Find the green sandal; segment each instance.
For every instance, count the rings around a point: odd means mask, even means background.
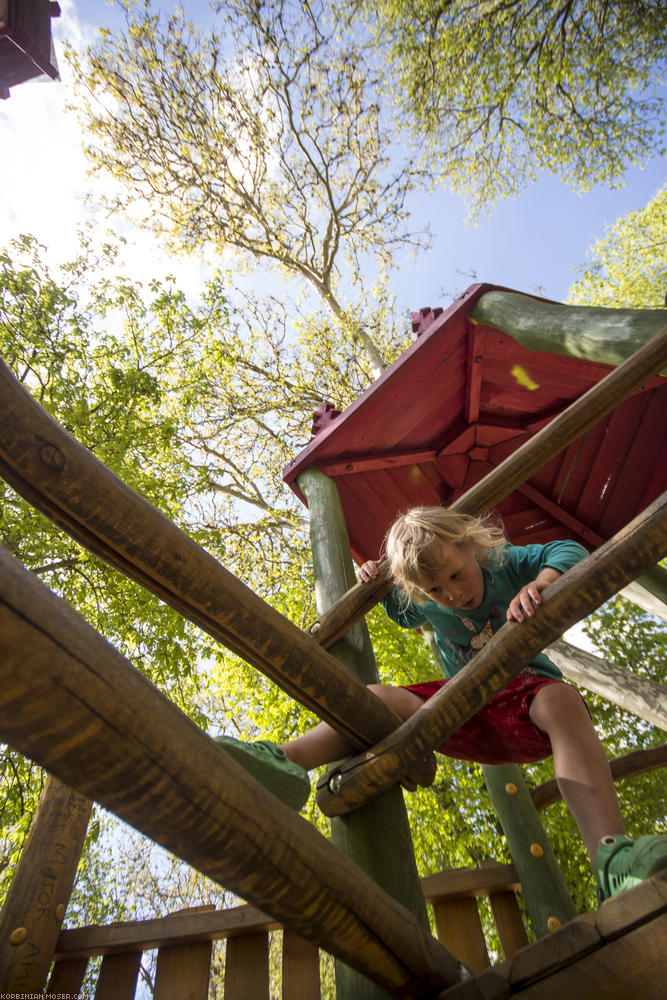
[[[650,835],[639,838],[636,842],[622,835],[602,837],[596,859],[596,877],[599,900],[603,901],[637,884],[667,867],[667,835]]]
[[[219,736],[214,739],[226,752],[258,781],[287,805],[298,811],[303,807],[310,794],[310,783],[307,772],[301,767],[288,759],[284,750],[271,741],[244,742],[228,736]]]

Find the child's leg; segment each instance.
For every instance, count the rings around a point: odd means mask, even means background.
[[[555,773],[561,793],[577,824],[594,866],[601,838],[624,833],[624,825],[605,751],[598,737],[582,698],[574,688],[566,684],[550,684],[539,689],[532,701],[529,711],[532,722],[548,734],[552,745]]]
[[[327,764],[358,752],[357,748],[344,736],[339,733],[326,723],[320,723],[313,729],[292,741],[282,745],[282,749],[286,752],[288,759],[308,770],[323,764]],[[379,684],[372,684],[367,687],[386,703],[403,721],[414,714],[423,703],[423,699],[411,692],[403,688]]]

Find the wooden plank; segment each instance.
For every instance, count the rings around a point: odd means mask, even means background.
[[[587,523],[596,524],[600,522],[602,513],[608,504],[614,483],[622,479],[626,495],[630,485],[623,473],[637,433],[637,424],[640,420],[647,401],[643,394],[634,396],[624,402],[604,420],[604,432],[595,455],[594,462],[589,470],[585,492],[581,497],[576,509],[577,516]]]
[[[141,960],[141,952],[134,952],[128,954],[108,955],[103,959],[93,1000],[133,1000],[135,993]]]
[[[207,1000],[212,946],[210,942],[202,942],[194,944],[160,948],[158,953],[153,1000]],[[262,1000],[259,993],[258,1000]]]
[[[493,508],[519,485],[530,479],[531,475],[593,426],[608,412],[618,406],[621,400],[631,395],[645,383],[648,377],[661,369],[667,361],[667,326],[647,344],[521,446],[485,478],[451,505],[457,510],[472,514],[480,514]],[[375,585],[359,584],[344,597],[346,614],[350,625],[368,610],[369,590],[380,600],[387,580],[380,578]],[[319,634],[322,645],[329,645],[346,630],[340,624],[339,609],[335,604],[328,613],[336,623],[336,631],[332,630],[325,620],[321,620]],[[364,612],[357,610],[363,605]]]
[[[474,898],[460,898],[434,903],[433,908],[438,938],[444,946],[474,972],[478,972],[490,965],[489,959],[476,901]]]
[[[576,918],[559,929],[517,953],[508,964],[507,975],[513,991],[517,992],[525,986],[548,975],[565,965],[570,964],[585,955],[598,950],[602,942],[602,938],[596,926],[596,914],[590,913]]]
[[[462,868],[449,870],[421,878],[422,886],[426,902],[431,903],[457,898],[487,896],[490,892],[510,890],[517,891],[521,888],[514,864],[489,863],[488,867],[477,869]]]
[[[468,341],[468,349],[466,387],[464,410],[465,416],[468,423],[476,423],[480,416],[480,399],[484,357],[485,353],[484,344],[486,337],[486,328],[475,325],[471,325]]]
[[[363,456],[351,456],[333,461],[324,461],[317,464],[320,471],[332,479],[339,476],[363,473],[376,470],[381,470],[432,461],[436,455],[435,449],[418,449],[405,452],[392,451],[384,452],[375,451],[371,454]]]
[[[637,926],[653,919],[660,914],[667,912],[667,870],[644,881],[638,885],[604,902],[597,914],[597,928],[604,940],[610,940]]]
[[[505,892],[494,892],[489,894],[489,900],[505,958],[510,959],[520,950],[528,945],[528,939],[515,892]]]
[[[461,983],[448,989],[441,994],[438,1000],[508,1000],[511,996],[511,988],[504,973],[504,965],[488,969]]]
[[[199,870],[342,959],[385,988],[418,992],[458,980],[458,965],[418,922],[350,861],[342,856],[312,827],[263,788],[64,603],[0,549],[0,737],[62,780],[95,800]]]
[[[612,533],[624,519],[628,507],[641,507],[643,498],[647,495],[647,484],[653,479],[653,488],[650,494],[650,502],[664,489],[667,478],[667,440],[664,433],[665,413],[667,409],[667,386],[642,397],[647,405],[636,428],[630,462],[626,462],[622,476],[618,476],[605,497],[606,502],[600,525],[606,533]]]
[[[255,1000],[269,1000],[269,963],[268,936],[264,934],[254,934],[228,938],[225,963],[225,996],[233,1000],[248,998]]]
[[[46,994],[66,996],[71,993],[73,999],[80,994],[88,964],[88,958],[61,960],[54,963],[46,989]]]
[[[330,773],[318,782],[318,803],[324,813],[338,815],[355,808],[408,773],[412,765],[456,730],[506,685],[535,654],[662,557],[667,533],[667,493],[623,531],[563,575],[544,592],[544,600],[534,617],[523,623],[506,623],[463,669],[396,731],[364,755],[352,758],[336,769],[336,794],[330,791]]]
[[[319,950],[299,935],[286,929],[283,934],[282,969],[282,1000],[320,1000],[320,983]]]
[[[38,807],[0,914],[0,985],[8,992],[38,993],[44,987],[53,957],[58,936],[72,889],[85,839],[92,802],[52,776],[48,776],[40,797]]]
[[[187,944],[203,940],[213,941],[223,939],[233,934],[249,934],[279,929],[281,925],[273,917],[250,905],[243,905],[234,908],[201,912],[180,912],[149,920],[121,922],[102,926],[89,926],[61,930],[56,949],[56,957],[60,959],[89,956],[123,954],[129,951],[141,952],[178,944]]]
[[[644,1000],[665,1000],[665,949],[667,945],[667,915],[663,915],[654,920],[591,952],[533,984],[512,994],[523,1000],[562,1000],[563,996],[590,997],[599,1000],[627,1000],[634,997]]]
[[[395,503],[393,519],[399,511],[405,508],[407,497],[419,498],[419,502],[428,505],[438,505],[441,500],[441,494],[435,488],[430,478],[423,473],[421,465],[413,465],[409,469],[395,470],[388,470],[388,479],[392,482],[393,488],[391,496],[396,498]]]

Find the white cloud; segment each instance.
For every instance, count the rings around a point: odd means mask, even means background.
[[[99,206],[101,192],[108,189],[108,183],[87,174],[88,166],[83,152],[81,130],[75,114],[65,108],[72,95],[72,77],[63,54],[63,38],[80,50],[93,39],[96,29],[80,19],[74,0],[61,0],[62,17],[52,22],[62,82],[54,82],[45,77],[13,87],[10,99],[0,102],[0,248],[22,233],[34,235],[47,249],[48,260],[57,265],[75,256],[79,245],[79,229],[90,222],[101,241],[110,230],[128,240],[123,255],[123,271],[134,279],[147,284],[150,279],[169,273],[176,275],[178,286],[194,299],[210,269],[194,258],[174,258],[161,251],[154,236],[147,232],[135,229],[128,220],[118,217],[108,218]]]

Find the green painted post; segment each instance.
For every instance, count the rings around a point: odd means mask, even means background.
[[[522,885],[522,893],[530,919],[537,937],[542,937],[578,915],[543,825],[531,797],[519,764],[498,765],[481,765],[487,789],[505,834],[513,861]],[[442,660],[432,628],[424,627],[423,632],[436,662],[443,670]]]
[[[396,786],[381,794],[361,809],[343,817],[331,819],[331,838],[336,847],[351,858],[428,928],[426,907],[417,870],[408,820],[400,788]],[[310,536],[313,555],[316,598],[318,614],[322,614],[356,582],[345,521],[335,483],[313,467],[299,475],[298,483],[308,502],[310,513]],[[366,625],[362,619],[328,651],[365,683],[373,683],[379,680],[373,652]],[[337,1000],[385,1000],[388,994],[342,962],[336,961]]]
[[[578,915],[543,825],[531,797],[520,767],[516,764],[483,765],[482,769],[491,800],[500,820],[522,888],[522,893],[530,919],[537,937],[542,937]]]

